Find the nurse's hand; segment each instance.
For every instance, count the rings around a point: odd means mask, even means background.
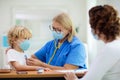
[[[37,59],[33,58],[28,58],[26,61],[27,65],[29,65],[34,66],[32,65],[37,66],[42,66],[43,62]]]
[[[65,74],[64,78],[67,80],[78,80],[77,76],[73,73],[71,72],[69,72]]]

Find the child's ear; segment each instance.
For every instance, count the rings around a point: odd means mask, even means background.
[[[13,44],[16,44],[20,42],[16,39],[17,40],[13,40]]]

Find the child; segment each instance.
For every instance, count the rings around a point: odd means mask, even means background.
[[[16,26],[12,28],[11,28],[8,33],[8,42],[11,48],[11,49],[8,50],[6,56],[7,54],[7,60],[10,65],[12,68],[13,69],[20,71],[23,70],[37,70],[39,68],[41,67],[35,66],[28,66],[26,63],[26,57],[27,59],[26,53],[23,52],[25,51],[29,48],[30,44],[29,40],[32,36],[31,32],[26,28],[21,26]]]

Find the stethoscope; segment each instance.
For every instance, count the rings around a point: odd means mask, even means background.
[[[55,49],[52,55],[52,56],[49,61],[48,64],[50,64],[54,57],[56,52],[60,47],[62,44],[63,43],[58,42],[58,46],[55,40],[54,41],[55,45]]]

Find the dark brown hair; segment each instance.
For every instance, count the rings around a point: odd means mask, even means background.
[[[108,41],[111,41],[116,39],[116,35],[117,37],[120,33],[120,21],[119,23],[120,19],[118,16],[117,12],[113,7],[109,5],[103,5],[105,6],[98,5],[100,6],[96,6],[90,9],[89,12],[89,16],[90,20],[89,20],[91,27],[95,32],[95,35],[96,33],[99,37],[101,35],[99,34],[104,34],[105,35],[105,39]],[[96,31],[100,32],[97,34]]]

